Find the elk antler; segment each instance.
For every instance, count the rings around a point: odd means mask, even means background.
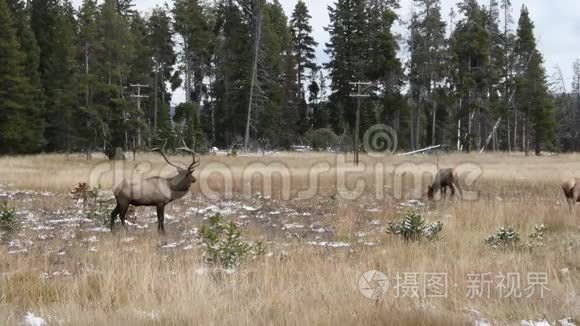
[[[183,170],[182,168],[169,161],[169,160],[166,156],[165,152],[165,148],[167,144],[167,139],[166,139],[162,148],[161,149],[157,148],[152,149],[153,152],[157,152],[162,155],[162,156],[167,163],[172,166],[178,169],[179,170]]]
[[[191,153],[192,155],[192,162],[190,166],[188,167],[188,171],[194,171],[197,166],[199,166],[200,161],[198,160],[196,160],[195,151],[189,148],[183,139],[182,138],[183,147],[178,148],[177,150],[180,150]]]

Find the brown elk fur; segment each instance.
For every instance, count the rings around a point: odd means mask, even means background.
[[[462,190],[459,183],[458,173],[453,169],[441,169],[437,174],[434,181],[431,186],[429,186],[427,194],[429,200],[433,199],[437,192],[441,192],[444,197],[446,197],[447,189],[451,189],[451,197],[455,196],[456,190],[459,191],[460,195],[463,195]]]
[[[117,204],[110,217],[110,225],[112,231],[113,229],[117,215],[118,215],[124,228],[126,228],[125,220],[128,209],[130,205],[137,206],[157,207],[158,227],[158,232],[165,233],[164,224],[164,210],[166,205],[187,195],[190,190],[191,186],[197,180],[192,176],[199,162],[195,158],[195,153],[186,146],[179,149],[190,152],[193,156],[193,160],[190,166],[186,170],[170,162],[167,158],[164,152],[164,148],[153,150],[160,153],[168,164],[176,168],[178,172],[176,176],[169,178],[157,177],[153,177],[142,180],[130,180],[124,179],[117,185],[113,189]]]
[[[577,202],[580,202],[580,178],[573,178],[563,183],[562,188],[569,206],[571,212],[574,208]]]

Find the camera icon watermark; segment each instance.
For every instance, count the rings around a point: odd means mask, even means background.
[[[387,294],[389,287],[389,282],[387,276],[383,273],[379,271],[373,270],[365,273],[360,277],[358,284],[358,288],[362,295],[369,299],[374,300],[380,299],[382,297]]]

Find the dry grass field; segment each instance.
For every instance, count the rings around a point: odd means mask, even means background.
[[[348,158],[327,154],[282,153],[270,156],[202,157],[202,164],[196,173],[198,180],[190,196],[167,206],[167,237],[157,236],[153,208],[138,208],[132,214],[129,230],[110,233],[100,221],[87,220],[69,192],[80,182],[89,182],[108,197],[112,185],[122,177],[138,178],[154,174],[171,175],[161,158],[149,154],[116,166],[105,160],[86,160],[81,156],[48,155],[0,158],[0,199],[15,207],[19,226],[12,232],[0,232],[0,325],[19,325],[42,320],[49,325],[489,325],[522,325],[522,321],[569,325],[580,324],[580,215],[570,215],[559,184],[567,177],[580,177],[580,155],[567,155],[526,158],[522,155],[467,155],[429,156],[362,157],[361,169],[354,169]],[[199,228],[216,212],[239,224],[246,240],[264,242],[267,254],[253,258],[235,270],[222,270],[204,263],[205,248],[199,243]],[[427,204],[421,197],[437,166],[463,169],[464,190],[472,200],[441,200]],[[405,242],[401,236],[385,233],[389,221],[400,220],[407,210],[414,209],[429,222],[443,222],[441,237],[434,241]],[[388,291],[378,299],[368,299],[359,290],[361,276],[371,270],[382,271],[388,278]],[[492,248],[484,240],[503,226],[513,227],[520,235],[520,244],[513,248]],[[428,294],[427,282],[434,274],[446,276],[445,296]],[[548,228],[540,244],[527,245],[535,226],[544,224]],[[543,296],[533,278],[545,275]],[[172,158],[186,165],[188,156]]]

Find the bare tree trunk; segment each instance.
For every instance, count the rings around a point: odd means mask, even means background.
[[[90,90],[89,77],[88,79],[90,69],[89,64],[89,47],[88,43],[85,43],[84,51],[85,59],[85,77],[86,81],[85,90],[85,109],[88,110],[90,105]],[[91,141],[87,141],[86,154],[86,159],[89,160],[92,158],[92,152],[90,142]],[[90,128],[90,122],[87,118],[86,126],[88,131]]]
[[[420,149],[421,147],[421,122],[420,124],[421,116],[421,108],[419,105],[417,108],[417,113],[415,117],[416,119],[416,130],[415,128],[416,134],[416,138],[415,136],[416,144],[416,149]]]
[[[436,127],[437,109],[437,105],[434,101],[433,105],[432,122],[432,146],[436,146]]]
[[[525,117],[524,120],[524,124],[522,130],[522,145],[526,156],[529,156],[528,145],[528,136],[527,138],[528,130],[528,126],[529,128],[528,121],[528,117]],[[529,113],[529,108],[528,111]]]
[[[508,153],[511,153],[513,149],[512,147],[511,136],[511,112],[509,103],[509,99],[507,99],[506,102],[506,128],[507,134],[506,132],[507,142],[507,149]],[[508,89],[506,85],[506,92],[504,96],[508,97],[507,96],[507,93]]]
[[[215,145],[216,137],[215,114],[215,100],[210,94],[211,111],[211,118],[212,138],[212,146],[214,146]],[[212,78],[210,74],[210,84],[213,89],[215,86],[215,81],[212,81]]]
[[[461,136],[461,123],[460,112],[461,114],[463,100],[460,97],[459,101],[456,114],[457,114],[457,150],[458,152],[462,151]]]
[[[517,151],[518,149],[518,110],[514,108],[514,151]]]
[[[410,130],[410,148],[412,151],[416,150],[415,145],[415,109],[416,111],[415,104],[411,109],[411,116],[409,120]]]
[[[467,141],[466,151],[468,154],[471,150],[472,138],[472,121],[470,113],[468,109],[468,117],[467,115],[468,122]]]
[[[153,135],[155,136],[157,135],[158,125],[158,103],[159,75],[159,64],[157,61],[156,65],[155,76],[154,97],[155,97],[154,102],[154,108],[153,127]]]
[[[525,134],[524,132],[525,138],[525,144],[526,150],[525,148],[526,156],[529,156],[529,151],[530,137],[531,139],[530,133],[530,129],[531,129],[529,124],[530,108],[531,104],[528,104],[527,111],[527,115],[525,119],[526,124],[525,125]]]
[[[257,20],[256,24],[255,43],[253,63],[251,77],[250,95],[248,107],[246,126],[245,133],[245,138],[244,145],[246,152],[249,146],[250,130],[252,111],[254,92],[255,84],[257,76],[257,70],[259,50],[261,35],[261,12],[262,11],[258,10]]]

